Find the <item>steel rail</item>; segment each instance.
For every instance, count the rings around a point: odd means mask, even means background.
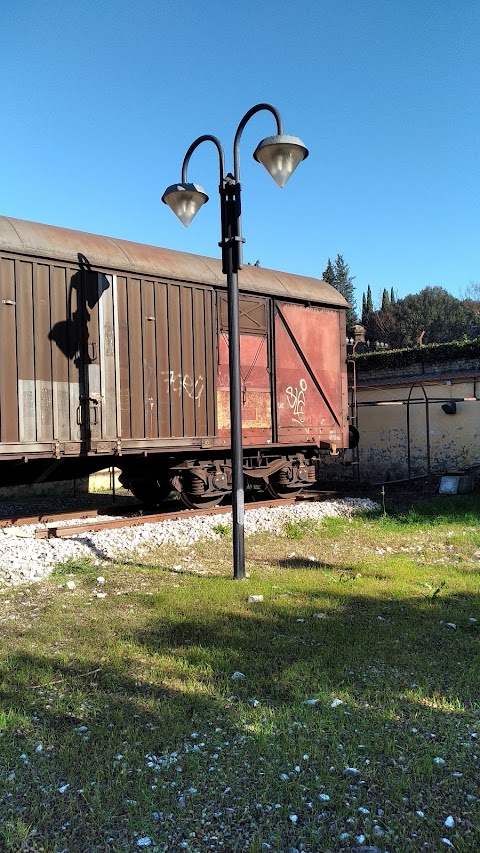
[[[168,520],[175,520],[188,518],[195,516],[225,514],[231,513],[231,506],[218,506],[207,510],[202,509],[198,510],[184,509],[179,511],[159,513],[114,520],[100,521],[82,524],[64,525],[57,527],[38,528],[35,532],[35,538],[41,539],[46,538],[63,538],[90,532],[156,523]],[[268,508],[278,506],[293,505],[296,501],[295,497],[283,499],[276,499],[269,501],[257,501],[247,505],[244,510],[260,508]]]
[[[104,515],[117,515],[140,510],[141,506],[137,504],[119,506],[111,506],[103,508],[94,508],[78,510],[66,511],[55,513],[44,513],[36,515],[22,516],[16,516],[0,518],[0,528],[5,528],[32,525],[42,523],[49,523],[77,518],[89,518]]]

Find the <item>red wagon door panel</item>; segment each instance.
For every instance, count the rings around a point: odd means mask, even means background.
[[[242,440],[245,445],[258,443],[258,441],[272,441],[270,377],[267,362],[267,338],[241,333],[240,338],[240,358],[242,413]],[[230,443],[230,413],[228,336],[223,332],[219,338],[219,353],[217,379],[217,432],[220,439],[224,439],[224,443]]]
[[[345,417],[347,402],[345,323],[344,313],[324,308],[308,307],[285,303],[275,303],[275,337],[276,397],[278,441],[282,443],[328,442],[339,447],[348,446],[348,424]]]
[[[272,442],[271,383],[268,360],[268,306],[265,298],[241,295],[239,299],[240,352],[240,372],[242,408],[242,440],[245,446]],[[230,444],[229,346],[228,329],[228,311],[226,295],[222,293],[219,298],[218,315],[219,321],[217,386],[217,433],[220,444]]]

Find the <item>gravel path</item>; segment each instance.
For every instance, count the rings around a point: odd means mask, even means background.
[[[35,528],[50,526],[44,524],[5,528],[0,528],[0,592],[8,587],[39,581],[49,575],[54,565],[73,559],[91,558],[100,565],[133,555],[144,556],[160,545],[167,544],[190,545],[201,539],[217,539],[220,535],[214,531],[220,525],[231,524],[231,509],[224,514],[211,516],[195,516],[179,520],[169,520],[158,523],[82,534],[61,539],[35,539]],[[300,503],[295,505],[264,509],[249,509],[245,514],[245,536],[261,531],[281,534],[287,522],[305,519],[321,520],[326,517],[348,516],[355,512],[376,509],[377,505],[369,499],[353,498],[345,498],[333,501]],[[63,522],[56,522],[54,526],[60,526]],[[71,524],[75,522],[67,521],[62,524]]]

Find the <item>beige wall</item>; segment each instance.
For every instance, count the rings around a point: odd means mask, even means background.
[[[427,431],[425,398],[421,386],[417,385],[412,389],[410,406],[405,405],[414,380],[401,384],[381,383],[378,379],[366,388],[366,378],[357,389],[359,442],[358,455],[360,481],[371,482],[408,478],[408,446],[407,409],[409,409],[410,429],[411,476],[427,474],[427,448],[430,447],[430,472],[438,474],[463,470],[467,467],[480,462],[480,379],[460,379],[424,381],[423,386],[428,397],[429,426]],[[455,399],[457,408],[456,414],[448,415],[442,409],[442,402]]]

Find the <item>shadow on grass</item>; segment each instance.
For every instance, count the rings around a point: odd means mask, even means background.
[[[116,664],[109,662],[105,640],[100,631],[95,652],[82,665],[62,662],[53,651],[36,654],[12,650],[0,670],[0,696],[3,721],[1,776],[5,781],[13,771],[14,780],[0,784],[0,806],[5,817],[2,831],[5,850],[35,849],[19,845],[19,830],[12,829],[11,843],[4,829],[19,820],[36,829],[35,844],[48,850],[67,849],[71,852],[132,850],[132,832],[153,836],[177,851],[187,831],[201,834],[205,808],[213,825],[219,802],[230,806],[221,816],[230,833],[229,851],[253,850],[254,839],[274,839],[278,820],[255,812],[260,778],[263,801],[280,804],[279,816],[285,817],[275,851],[304,843],[306,850],[331,849],[329,839],[338,837],[338,818],[312,823],[297,785],[278,787],[279,771],[301,748],[315,759],[317,779],[326,785],[337,784],[344,798],[350,790],[342,768],[360,761],[356,744],[364,742],[377,749],[374,763],[364,769],[367,789],[400,809],[405,806],[399,793],[406,784],[402,759],[416,761],[409,726],[438,734],[435,743],[422,746],[422,762],[427,749],[430,767],[443,742],[455,737],[479,710],[478,627],[471,617],[480,619],[480,595],[372,599],[355,588],[356,579],[345,566],[344,574],[353,580],[333,591],[296,586],[290,576],[288,590],[270,591],[261,605],[245,606],[246,589],[219,579],[196,582],[197,608],[188,608],[180,595],[163,592],[137,602],[145,608],[142,627],[133,631],[118,630]],[[431,770],[426,771],[432,793],[422,795],[449,815],[457,809],[461,779],[453,792],[448,776],[435,786]],[[221,773],[210,771],[218,739],[229,743],[227,761]],[[179,804],[178,793],[193,785],[201,794],[189,811]],[[75,653],[75,634],[82,631],[81,619],[65,628],[72,658]],[[288,824],[288,809],[300,814],[300,828]],[[192,730],[199,731],[205,748],[196,753]],[[160,827],[150,815],[157,810],[169,815]],[[239,819],[241,808],[254,816],[247,826]],[[334,696],[343,699],[342,711],[330,708]],[[307,778],[308,797],[317,796],[315,785]],[[147,755],[157,756],[157,770],[148,767]],[[245,680],[231,680],[234,671],[245,673]],[[473,775],[465,769],[465,793]],[[334,766],[340,781],[333,783],[330,767]],[[313,708],[303,703],[314,697],[319,703]],[[51,619],[61,620],[61,613],[48,612]],[[62,796],[58,791],[64,783],[70,787]],[[338,566],[320,569],[338,574]],[[272,777],[264,772],[271,761]],[[35,752],[41,737],[42,751]]]

